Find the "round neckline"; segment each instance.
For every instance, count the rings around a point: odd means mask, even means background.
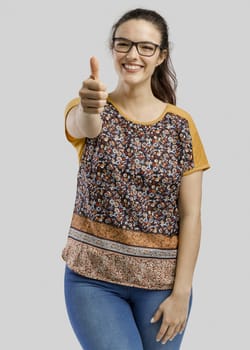
[[[118,107],[116,103],[114,103],[110,97],[109,95],[107,101],[107,102],[111,103],[121,116],[128,121],[129,121],[135,124],[144,125],[153,125],[163,119],[166,114],[168,109],[169,109],[169,104],[167,103],[164,109],[160,115],[160,116],[157,117],[149,121],[140,121],[135,119],[124,113],[120,107]]]

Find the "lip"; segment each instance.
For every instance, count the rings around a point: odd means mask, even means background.
[[[138,64],[132,63],[123,63],[122,65],[123,69],[127,71],[127,72],[131,72],[134,73],[140,71],[143,67],[143,66]]]

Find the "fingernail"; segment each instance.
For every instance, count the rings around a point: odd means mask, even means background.
[[[156,342],[159,342],[161,340],[157,338],[156,337]]]
[[[154,318],[153,317],[150,321],[150,323],[153,323],[154,322]]]

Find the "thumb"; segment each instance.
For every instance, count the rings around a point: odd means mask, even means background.
[[[155,313],[153,317],[151,318],[150,322],[153,323],[158,322],[160,319],[162,315],[162,312],[159,308]]]
[[[95,80],[98,80],[99,78],[99,63],[96,57],[95,58],[94,56],[90,58],[90,65],[91,71],[91,75],[90,77]]]

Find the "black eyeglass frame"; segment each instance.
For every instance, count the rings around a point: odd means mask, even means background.
[[[143,41],[135,42],[123,37],[115,37],[112,39],[113,43],[113,49],[117,52],[123,53],[127,53],[131,50],[133,46],[135,46],[137,51],[140,56],[151,57],[154,55],[158,47],[161,51],[162,49],[161,45],[153,43],[154,42],[147,41]],[[142,54],[139,52],[138,45],[141,44],[149,44],[154,46],[154,51],[153,53],[149,55]],[[116,49],[114,44],[116,40],[123,40],[129,43],[130,43],[130,45],[127,51],[121,51]]]

